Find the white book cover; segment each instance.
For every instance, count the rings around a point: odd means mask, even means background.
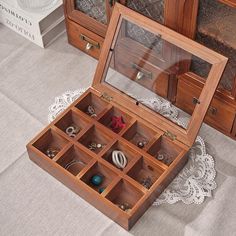
[[[17,22],[12,21],[6,17],[6,18],[3,19],[2,23],[17,33],[41,47],[44,48],[47,46],[63,33],[65,32],[65,24],[64,17],[62,17],[49,28],[48,29],[43,35],[39,34],[35,34],[29,31],[28,29],[24,28],[16,23]]]
[[[44,48],[53,41],[60,35],[65,31],[65,25],[64,18],[62,1],[60,0],[51,8],[43,12],[31,12],[23,10],[19,7],[16,0],[11,0],[9,5],[9,1],[4,0],[0,0],[0,22],[11,29],[39,46]]]
[[[49,27],[59,20],[64,15],[63,12],[63,5],[62,0],[60,0],[56,1],[54,5],[50,8],[44,11],[32,12],[25,10],[24,10],[18,5],[17,0],[0,0],[0,20],[5,22],[3,18],[6,18],[12,22],[13,22],[19,26],[34,34],[43,34],[47,31]]]

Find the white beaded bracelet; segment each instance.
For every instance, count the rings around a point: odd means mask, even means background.
[[[112,153],[112,161],[115,166],[121,169],[125,168],[127,164],[127,159],[123,152],[122,151],[114,150]]]

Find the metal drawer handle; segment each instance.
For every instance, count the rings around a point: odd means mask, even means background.
[[[216,109],[218,108],[213,107],[209,107],[208,111],[212,114],[210,115],[216,115],[218,110]]]
[[[143,72],[139,71],[136,76],[136,80],[140,80],[145,76]]]
[[[152,81],[152,72],[146,70],[134,63],[132,63],[132,68],[138,70],[138,72],[136,76],[136,80],[140,80],[144,78],[151,79]]]
[[[94,47],[98,49],[100,48],[100,44],[97,42],[86,36],[82,34],[80,34],[80,39],[83,41],[87,42],[86,47],[86,48],[84,49],[89,50]]]
[[[87,43],[86,46],[85,50],[86,49],[88,51],[94,46],[90,43]]]

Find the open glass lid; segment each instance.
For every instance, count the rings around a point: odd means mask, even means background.
[[[112,97],[112,101],[125,107],[161,129],[173,139],[175,138],[189,146],[193,144],[196,136],[206,113],[227,61],[227,58],[191,40],[186,37],[171,30],[119,4],[116,4],[112,16],[100,57],[93,84],[93,87],[102,93]],[[176,95],[178,92],[178,82],[185,74],[191,74],[191,78],[197,78],[197,80],[205,82],[201,92],[200,96],[193,101],[195,107],[192,114],[187,114],[176,106]],[[193,59],[206,64],[209,69],[205,74],[205,78],[190,72],[190,66]]]

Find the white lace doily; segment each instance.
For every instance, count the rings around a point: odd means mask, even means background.
[[[198,135],[193,146],[190,150],[188,154],[189,156],[187,164],[167,188],[163,192],[156,200],[153,205],[159,205],[165,203],[173,204],[179,201],[181,201],[186,204],[200,204],[204,201],[205,197],[211,197],[212,192],[217,186],[215,181],[214,181],[216,174],[213,157],[206,153],[206,148],[203,139]],[[50,106],[49,110],[49,114],[48,118],[49,122],[53,121],[57,115],[63,111],[87,89],[78,89],[80,90],[66,92],[61,96],[55,98],[54,104]],[[157,98],[151,99],[139,99],[139,100],[181,125],[185,127],[187,123],[182,119],[178,119],[178,111],[168,103],[165,102]]]

